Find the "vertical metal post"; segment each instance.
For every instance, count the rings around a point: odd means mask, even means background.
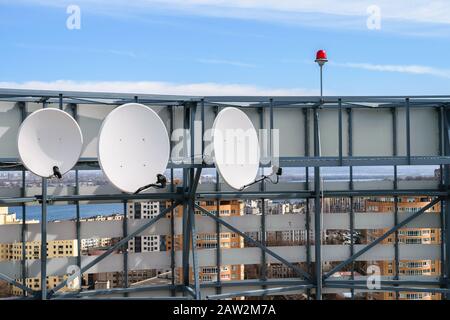
[[[314,167],[314,171],[315,211],[315,259],[316,293],[316,300],[322,300],[322,272],[321,249],[321,242],[322,238],[321,233],[322,232],[321,227],[322,220],[321,211],[321,196],[320,192],[321,187],[320,176],[320,167]],[[314,154],[316,158],[321,156],[320,148],[319,114],[317,106],[314,110]]]
[[[41,299],[46,301],[47,297],[47,238],[47,229],[46,231],[47,223],[47,182],[47,178],[42,178],[42,201],[41,208],[42,212],[41,217],[41,259]]]
[[[408,98],[405,99],[406,111],[406,151],[407,155],[408,165],[411,165],[411,148],[410,125],[410,99]]]
[[[216,239],[217,243],[216,252],[216,259],[217,277],[216,294],[221,294],[222,290],[221,285],[221,235],[220,237],[221,231],[221,227],[220,223],[216,222]],[[216,215],[219,219],[220,215],[220,200],[218,197],[216,200]],[[219,184],[220,183],[216,182],[216,191],[220,191],[220,188]],[[218,173],[216,173],[217,177],[216,176],[217,182],[218,180]]]
[[[348,153],[349,157],[353,157],[353,117],[352,108],[347,108],[348,118]],[[354,235],[355,231],[354,230],[354,220],[353,195],[350,198],[350,208],[349,212],[350,224],[350,256],[353,256],[354,252],[354,246],[355,242]],[[350,190],[354,190],[353,168],[351,165],[349,168],[349,176],[350,180],[349,187]],[[355,264],[353,261],[351,264],[351,280],[354,280],[354,274]],[[355,292],[353,288],[351,288],[351,298],[354,299],[355,297]]]
[[[443,202],[444,219],[445,225],[445,232],[443,233],[444,237],[443,241],[445,241],[445,263],[441,267],[445,269],[444,285],[448,290],[450,287],[450,280],[449,282],[450,274],[450,216],[449,199],[448,195]],[[448,176],[447,176],[445,180],[445,190],[448,190],[449,184]],[[449,170],[449,165],[444,165],[444,171],[448,174]],[[450,300],[450,294],[446,294],[445,297],[446,300]]]
[[[188,216],[188,210],[186,203],[183,202],[183,250],[182,254],[183,262],[182,260],[183,266],[183,285],[185,286],[189,286],[190,282],[189,258],[190,246],[190,220]],[[187,174],[183,174],[185,175],[187,179]]]
[[[81,233],[80,208],[79,201],[76,201],[76,229],[77,249],[77,265],[80,269],[81,267]],[[79,196],[79,171],[75,169],[75,194]]]
[[[22,284],[26,286],[27,271],[26,264],[26,233],[27,229],[26,218],[26,213],[27,207],[24,202],[21,207],[22,207],[22,212],[21,235],[21,241],[22,245],[21,260],[22,282]],[[22,188],[21,192],[23,197],[25,197],[26,191],[26,179],[25,170],[22,170]],[[23,296],[27,295],[26,291],[22,291]]]
[[[183,203],[183,228],[182,243],[183,247],[182,258],[183,286],[189,286],[190,280],[189,260],[190,244],[190,224],[189,214],[186,201],[184,198]],[[184,131],[183,146],[184,155],[186,158],[188,153],[187,144],[187,136],[186,132],[188,125],[189,115],[185,104],[183,107],[183,115],[184,119],[183,124]],[[186,193],[188,184],[188,174],[187,168],[183,168],[183,192]]]
[[[445,269],[445,278],[444,282],[446,289],[450,288],[450,280],[449,282],[450,274],[450,215],[449,200],[450,200],[448,195],[450,178],[450,166],[446,164],[443,171],[444,183],[444,190],[447,191],[447,196],[445,197],[445,201],[443,201],[444,212],[445,232],[444,240],[445,242],[445,264],[441,267]],[[444,107],[444,126],[445,130],[444,139],[444,152],[447,157],[450,152],[450,129],[449,125],[450,119],[450,115],[448,109]],[[450,294],[446,294],[445,299],[450,300]]]
[[[190,200],[189,212],[190,216],[191,224],[190,222],[191,228],[192,249],[193,261],[194,286],[195,294],[195,299],[200,301],[201,295],[199,279],[199,269],[197,251],[197,241],[196,237],[197,237],[195,222],[195,190]],[[191,184],[195,183],[193,179],[191,179]],[[200,168],[196,170],[201,170]],[[195,169],[190,169],[193,170]]]
[[[347,110],[348,122],[348,153],[349,157],[353,157],[353,115],[352,108],[348,108]],[[350,184],[349,186],[352,191],[354,189],[353,172],[353,167],[349,165],[350,179]]]
[[[445,288],[446,275],[445,266],[445,245],[446,241],[445,222],[445,218],[444,201],[440,201],[440,235],[441,239],[440,244],[440,277],[441,287]],[[445,141],[444,130],[445,126],[444,121],[445,115],[443,107],[438,107],[437,110],[439,122],[439,153],[441,156],[445,156]],[[440,189],[444,188],[444,177],[443,170],[444,166],[440,164],[439,173],[440,179],[439,183]],[[446,295],[444,294],[441,299],[445,299]]]
[[[195,297],[197,300],[201,299],[200,285],[199,280],[199,270],[197,253],[196,238],[197,237],[195,223],[195,206],[196,190],[194,190],[196,187],[196,182],[194,178],[195,168],[193,167],[194,163],[195,151],[195,123],[197,103],[190,104],[190,146],[191,152],[190,185],[189,189],[192,195],[189,200],[189,206],[190,224],[191,230],[190,230],[192,246],[193,266]],[[200,168],[196,170],[202,170]]]
[[[311,237],[310,230],[311,226],[310,213],[310,199],[308,198],[306,199],[305,218],[306,240],[306,256],[307,272],[310,274],[312,270],[311,265]],[[309,134],[309,109],[303,109],[304,114],[304,118],[305,152],[305,157],[310,157]],[[309,167],[305,167],[305,190],[309,191],[310,187],[309,186]],[[311,299],[311,290],[309,287],[306,292],[308,301]]]
[[[205,129],[205,102],[203,98],[202,98],[200,103],[201,111],[201,150],[202,162],[203,164],[203,160],[205,145],[205,141],[204,137]]]
[[[339,97],[338,102],[339,109],[338,112],[338,140],[339,146],[338,144],[339,152],[339,161],[341,167],[343,164],[343,143],[342,138],[343,140],[342,133],[342,101]]]
[[[129,284],[128,273],[128,242],[126,242],[123,247],[123,286],[124,288],[128,288]],[[123,236],[124,238],[128,236],[128,227],[127,202],[125,199],[123,202],[123,217],[122,230]],[[124,296],[127,297],[129,293],[125,293]]]
[[[22,212],[21,235],[21,242],[22,246],[21,259],[21,271],[22,283],[25,287],[26,285],[27,272],[26,265],[26,230],[27,232],[26,216],[27,206],[23,202],[21,206],[22,208]],[[22,175],[22,181],[21,196],[24,197],[26,196],[26,170],[22,169],[21,173]],[[19,106],[21,114],[21,121],[23,122],[26,117],[26,104],[23,102],[19,102],[18,106]],[[23,290],[22,293],[24,297],[27,295],[27,292]]]
[[[81,222],[80,205],[79,201],[75,201],[76,211],[76,229],[77,251],[77,265],[81,270],[81,257],[82,253],[81,248]],[[75,194],[78,195],[80,194],[79,177],[79,170],[75,168]],[[77,105],[75,104],[70,104],[70,107],[72,111],[73,118],[78,122],[78,114]]]
[[[261,197],[261,218],[260,222],[261,226],[261,237],[260,242],[265,246],[267,245],[266,236],[266,216],[265,199]],[[265,252],[261,250],[260,276],[260,280],[265,281],[267,280],[267,260]],[[265,109],[261,107],[260,112],[260,129],[263,130],[265,126],[264,124],[265,120]],[[265,192],[265,181],[261,181],[260,188],[261,192]],[[274,100],[270,99],[270,105],[272,106],[273,101]],[[265,284],[261,288],[266,289]],[[271,144],[270,146],[270,152],[271,150]],[[265,170],[262,167],[261,170]]]
[[[397,229],[394,234],[394,268],[395,272],[394,277],[395,280],[399,280],[399,247],[399,233]],[[393,155],[395,158],[398,154],[397,145],[397,109],[392,107],[393,131]],[[397,225],[399,223],[398,214],[398,196],[394,196],[394,225]],[[394,167],[394,190],[398,190],[398,169],[396,165]],[[397,290],[395,293],[397,301],[399,298],[399,293]],[[409,111],[407,111],[408,117],[407,121],[409,124]],[[409,128],[407,133],[409,137]]]
[[[175,282],[175,242],[175,219],[174,214],[175,216],[175,210],[171,209],[171,216],[170,223],[171,241],[172,243],[170,252],[171,258],[171,282],[174,289]],[[169,115],[170,119],[169,120],[170,142],[170,149],[172,154],[173,143],[172,142],[172,135],[174,128],[174,117],[173,106],[169,106]],[[171,192],[175,192],[174,177],[174,169],[172,164],[170,171],[171,181],[170,188]],[[176,296],[176,290],[172,289],[171,294],[172,296]],[[173,207],[174,202],[172,199],[171,204]]]
[[[63,110],[63,94],[59,94],[59,109],[62,110]]]
[[[322,98],[323,94],[323,66],[324,65],[320,64],[320,95]]]
[[[221,294],[222,292],[221,275],[221,235],[220,237],[221,231],[221,227],[220,223],[216,220],[216,237],[217,241],[216,256],[217,279],[216,292],[216,294]],[[216,168],[216,182],[215,186],[216,192],[220,192],[220,176]],[[220,216],[220,198],[216,198],[216,215],[218,219]],[[215,107],[215,114],[217,117],[217,115],[219,111],[219,107]]]
[[[47,297],[47,229],[46,231],[47,225],[47,196],[48,182],[47,178],[42,178],[42,184],[41,182],[42,192],[41,217],[41,261],[41,299],[46,301]],[[43,108],[47,108],[47,103],[45,100],[43,103]]]
[[[272,98],[270,99],[269,110],[269,120],[270,140],[270,150],[271,164],[273,164],[274,152],[273,129],[274,131],[274,99]]]
[[[123,265],[122,274],[122,287],[124,288],[128,288],[129,286],[129,277],[128,258],[129,254],[128,249],[128,242],[127,242],[123,245],[122,250],[122,256],[123,262],[122,260]],[[128,211],[127,200],[122,200],[123,208],[122,232],[123,238],[127,237],[128,235]],[[139,103],[138,96],[134,96],[134,103]],[[128,297],[129,295],[128,293],[124,293],[124,297]]]

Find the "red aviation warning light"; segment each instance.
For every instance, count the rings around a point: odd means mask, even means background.
[[[315,62],[316,62],[321,66],[323,66],[327,61],[328,63],[327,55],[325,50],[318,50],[316,54],[316,58]]]

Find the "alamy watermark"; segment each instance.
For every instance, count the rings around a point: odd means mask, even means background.
[[[66,24],[67,29],[72,30],[80,30],[81,28],[81,10],[79,6],[77,5],[71,4],[73,5],[69,5],[66,9],[66,13],[70,16],[67,17]]]
[[[67,282],[66,286],[70,289],[73,290],[79,290],[81,287],[81,269],[76,265],[71,265],[67,267],[66,271],[68,275]]]
[[[381,8],[377,5],[372,5],[367,8],[367,14],[369,15],[366,22],[367,28],[370,30],[380,30],[381,28]]]
[[[252,129],[248,130],[240,129],[224,129],[226,130],[211,129],[205,130],[203,137],[201,134],[201,121],[194,121],[194,147],[193,154],[191,154],[191,134],[189,129],[175,129],[172,133],[171,140],[173,144],[171,156],[172,163],[179,164],[184,164],[193,162],[196,164],[204,163],[208,165],[214,164],[217,160],[226,165],[249,165],[258,164],[265,165],[270,164],[279,166],[280,141],[278,129],[261,129],[256,132]],[[213,139],[220,142],[215,145],[216,149],[213,148]],[[204,145],[204,149],[202,154],[202,145]]]
[[[366,285],[369,290],[377,290],[381,289],[381,271],[379,266],[377,265],[369,265],[367,269],[367,274],[368,276],[366,281]]]

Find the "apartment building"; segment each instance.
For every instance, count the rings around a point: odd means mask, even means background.
[[[441,240],[441,230],[432,228],[401,228],[398,233],[398,240],[400,244],[440,244]],[[441,267],[439,260],[403,260],[399,262],[399,275],[422,276],[436,276],[440,275]],[[398,213],[412,213],[417,211],[431,202],[431,197],[399,197],[397,203]],[[395,209],[394,197],[378,197],[369,199],[366,204],[368,212],[393,212]],[[399,294],[398,298],[402,300],[440,300],[440,294],[435,294],[419,292],[403,292]],[[394,261],[375,261],[373,263],[379,266],[381,275],[390,276],[395,275],[395,265]],[[367,241],[370,242],[384,234],[388,229],[367,230]],[[381,292],[372,295],[374,299],[387,300],[392,300],[397,298],[396,293],[390,292]],[[437,203],[423,214],[431,214],[441,212],[440,203]],[[392,235],[382,241],[382,244],[394,244],[396,235]]]
[[[244,241],[242,237],[235,233],[229,232],[221,232],[219,242],[216,233],[198,233],[196,238],[197,242],[197,249],[215,249],[219,245],[221,249],[244,248]],[[220,217],[231,216],[238,216],[244,214],[244,202],[235,200],[220,201],[218,208],[216,201],[198,201],[197,204],[214,214],[218,212]],[[223,281],[236,280],[240,280],[244,279],[244,265],[222,265],[220,268],[220,279]],[[218,278],[218,270],[217,266],[208,266],[200,268],[199,273],[200,281],[205,282],[216,281]],[[182,235],[175,235],[174,240],[167,234],[166,241],[167,252],[170,252],[173,246],[176,251],[182,250]],[[181,218],[183,214],[183,209],[181,205],[174,209],[174,217]],[[181,268],[176,268],[176,282],[182,282]],[[196,210],[194,214],[203,215],[200,210]],[[190,269],[191,279],[193,279],[193,273]],[[169,206],[170,202],[165,205]],[[169,217],[172,215],[169,212]]]
[[[47,242],[47,255],[48,259],[55,258],[72,257],[77,256],[78,252],[77,240],[71,239],[73,240],[52,240]],[[15,242],[13,243],[0,243],[0,261],[18,261],[22,260],[23,248],[22,242]],[[41,252],[41,241],[29,241],[25,243],[25,258],[28,260],[39,260]],[[17,218],[15,213],[8,214],[8,207],[0,207],[0,225],[9,224],[18,224],[23,221]],[[36,277],[37,278],[28,278],[25,280],[27,285],[33,289],[39,290],[41,287],[41,283],[40,278]],[[65,277],[53,276],[49,276],[47,279],[47,288],[53,288]],[[9,287],[10,294],[15,295],[22,295],[22,290],[10,285]],[[36,220],[27,221],[27,223],[38,223],[37,219]]]
[[[127,217],[130,219],[152,219],[160,213],[160,202],[155,201],[151,202],[131,202],[127,204]],[[140,235],[142,236],[137,236],[128,242],[128,251],[136,253],[143,252],[153,252],[160,251],[161,245],[161,235]]]

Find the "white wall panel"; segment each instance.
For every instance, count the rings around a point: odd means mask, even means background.
[[[158,269],[170,268],[170,252],[152,252],[148,253],[130,253],[128,258],[129,264],[129,270]],[[226,265],[241,264],[260,264],[261,250],[256,248],[229,249],[222,250],[222,264]],[[440,245],[399,245],[400,260],[439,259]],[[88,270],[88,273],[111,272],[123,270],[123,258],[121,254],[112,254]],[[355,260],[360,261],[378,261],[394,259],[394,245],[378,245]],[[269,248],[290,262],[306,262],[306,250],[305,246],[281,246]],[[342,245],[323,245],[323,261],[342,261],[350,257],[350,247]],[[62,275],[66,274],[68,266],[76,264],[76,257],[60,258],[48,259],[48,275]],[[20,261],[2,261],[0,265],[0,272],[11,277],[20,278]],[[215,249],[197,250],[199,266],[212,266],[216,265]],[[27,260],[28,277],[37,277],[40,273],[40,260]],[[98,256],[82,256],[82,266],[94,260]],[[182,259],[182,252],[176,251],[176,265],[181,265]],[[279,263],[279,261],[267,254],[267,263]],[[355,245],[355,252],[361,250],[366,245]],[[315,261],[314,246],[311,246],[312,261]],[[192,263],[192,255],[190,258]]]
[[[21,112],[19,107],[17,107],[15,103],[9,102],[0,102],[0,158],[13,158],[17,157],[18,152],[16,142],[17,144],[17,137],[18,131],[21,121]]]
[[[122,237],[122,221],[81,221],[81,239],[91,238]],[[305,230],[305,214],[287,214],[285,215],[266,215],[266,231]],[[394,213],[355,213],[355,229],[380,229],[391,228],[394,224]],[[48,222],[47,227],[47,240],[64,240],[76,238],[76,221],[63,221],[61,222]],[[241,216],[222,217],[222,220],[244,232],[253,232],[261,230],[260,221],[261,217],[257,215],[245,215]],[[323,223],[324,229],[349,229],[349,213],[323,214]],[[410,228],[440,228],[440,219],[438,213],[425,213],[415,219],[406,226]],[[0,243],[12,243],[20,240],[21,224],[0,225]],[[170,234],[170,219],[162,218],[141,234],[154,235]],[[216,229],[215,221],[209,217],[196,215],[196,228],[198,233],[214,233]],[[40,223],[28,224],[26,235],[28,241],[40,241]],[[128,234],[132,232],[149,221],[147,218],[138,220],[128,219]],[[182,234],[182,218],[175,218],[175,234]],[[414,213],[399,213],[399,221],[403,221]],[[312,226],[315,219],[312,214],[311,219]],[[227,228],[222,225],[222,229],[225,233]]]
[[[78,122],[82,130],[84,143],[83,144],[82,158],[96,158],[97,156],[98,134],[102,123],[104,118],[114,109],[114,106],[104,105],[87,105],[79,104],[77,108]]]
[[[390,109],[355,109],[352,111],[353,115],[353,134],[352,138],[353,144],[353,156],[390,156],[393,154],[392,115]]]

